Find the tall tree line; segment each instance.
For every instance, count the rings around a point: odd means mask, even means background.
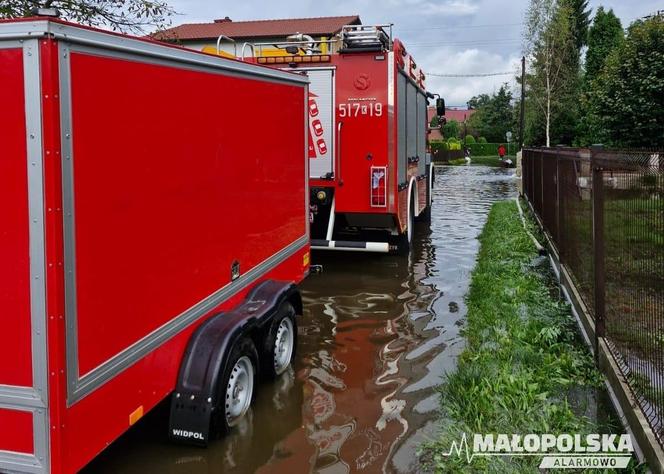
[[[656,16],[634,22],[625,33],[619,20],[612,11],[599,6],[592,21],[587,0],[531,0],[526,16],[524,36],[525,50],[529,65],[526,81],[526,144],[551,146],[559,144],[585,146],[596,142],[611,146],[650,147],[664,145],[664,17]]]

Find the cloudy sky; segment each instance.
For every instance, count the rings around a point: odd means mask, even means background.
[[[174,18],[174,24],[204,22],[227,16],[234,20],[268,19],[359,14],[364,24],[395,23],[395,35],[403,40],[410,51],[428,76],[428,90],[442,94],[449,106],[463,106],[470,97],[482,93],[491,93],[505,81],[515,86],[512,76],[473,78],[438,78],[430,74],[470,74],[518,71],[521,53],[522,22],[529,0],[338,0],[324,2],[308,0],[281,0],[277,2],[264,0],[225,1],[193,0],[169,0],[181,15]],[[650,14],[661,7],[661,0],[589,0],[592,8],[602,5],[606,8],[613,8],[625,27],[633,19]]]

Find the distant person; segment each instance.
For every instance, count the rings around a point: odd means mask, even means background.
[[[502,161],[506,153],[506,149],[504,145],[502,144],[501,144],[498,149],[498,153],[501,160]]]

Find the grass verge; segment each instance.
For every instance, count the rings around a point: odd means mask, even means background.
[[[499,167],[501,166],[500,160],[499,156],[471,156],[471,165],[477,165]],[[451,160],[446,164],[459,166],[466,164],[465,159],[461,158],[459,159]],[[514,156],[510,156],[513,162],[516,162],[516,158]]]
[[[594,366],[592,357],[578,335],[576,324],[567,306],[551,293],[551,279],[546,261],[537,264],[537,252],[523,228],[514,201],[497,202],[491,209],[487,223],[480,237],[481,247],[467,298],[468,314],[464,333],[468,344],[459,359],[456,372],[449,374],[441,387],[442,429],[438,439],[424,449],[424,459],[436,472],[536,472],[540,459],[536,457],[476,457],[469,467],[465,456],[446,456],[453,441],[459,441],[465,432],[472,442],[472,433],[540,434],[585,433],[607,432],[607,427],[601,428],[582,414],[572,395],[580,390],[602,387],[602,379]]]

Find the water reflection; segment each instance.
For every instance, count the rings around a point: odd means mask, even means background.
[[[418,472],[416,449],[421,441],[435,434],[438,397],[435,389],[445,372],[453,369],[464,342],[459,333],[466,311],[464,299],[478,248],[477,236],[482,229],[490,205],[496,200],[514,196],[516,188],[512,170],[477,167],[438,168],[431,228],[418,226],[414,250],[409,258],[342,253],[314,255],[315,261],[324,265],[324,274],[311,276],[301,285],[306,308],[300,326],[297,360],[292,370],[274,383],[261,385],[247,420],[237,431],[204,450],[172,445],[165,439],[168,411],[163,404],[89,466],[89,472],[162,472],[166,473],[227,472],[310,472],[339,474],[353,472]]]

